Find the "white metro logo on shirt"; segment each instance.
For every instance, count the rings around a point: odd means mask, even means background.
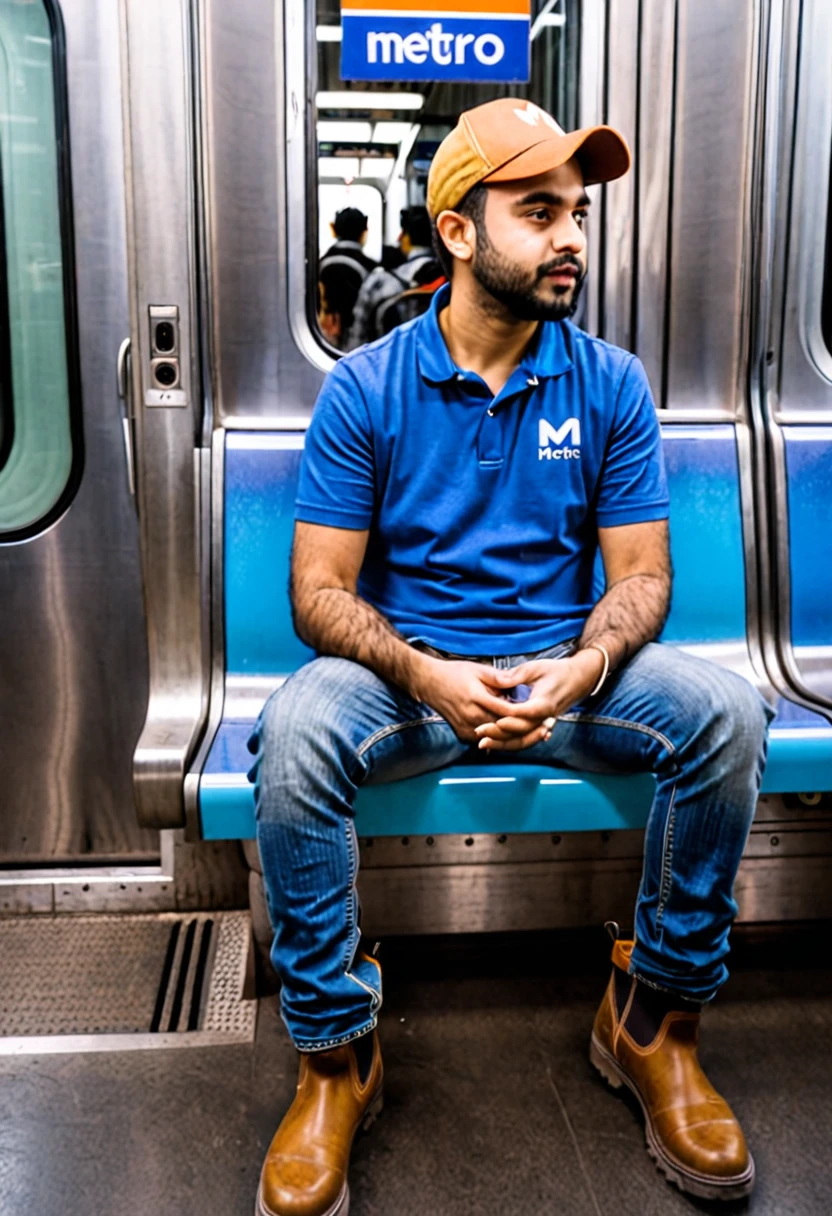
[[[559,428],[554,427],[544,419],[539,419],[539,443],[538,456],[539,460],[579,459],[581,454],[580,449],[581,440],[580,423],[579,418],[568,418]],[[566,446],[568,439],[571,446]]]

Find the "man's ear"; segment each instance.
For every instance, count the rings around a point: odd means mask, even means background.
[[[337,234],[335,228],[334,223],[330,222],[329,227],[333,238],[337,239]]]
[[[470,261],[475,251],[476,243],[476,229],[473,221],[452,210],[445,210],[440,213],[436,220],[436,228],[441,238],[451,254],[460,261]]]

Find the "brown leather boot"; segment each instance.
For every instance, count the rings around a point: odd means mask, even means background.
[[[702,1070],[697,1054],[700,1018],[697,1005],[686,1011],[680,998],[676,1008],[667,1008],[674,998],[656,992],[627,974],[633,942],[616,941],[612,950],[613,973],[594,1022],[589,1060],[614,1089],[627,1086],[638,1100],[644,1115],[648,1151],[660,1170],[682,1190],[702,1198],[732,1200],[748,1195],[754,1186],[755,1168],[739,1123],[725,1100],[715,1091]]]
[[[369,1073],[362,1085],[353,1045],[347,1044],[328,1051],[302,1054],[296,1096],[272,1141],[263,1166],[257,1202],[257,1216],[347,1216],[349,1209],[347,1173],[353,1139],[360,1126],[368,1127],[380,1112],[382,1105],[382,1061],[376,1032],[373,1036],[373,1057]]]

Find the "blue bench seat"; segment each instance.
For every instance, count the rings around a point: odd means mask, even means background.
[[[292,631],[287,588],[295,490],[303,437],[297,434],[231,433],[225,439],[225,623],[227,684],[257,684],[263,696],[246,698],[246,712],[224,715],[213,739],[199,781],[200,830],[205,839],[244,839],[254,836],[253,790],[246,777],[252,761],[246,743],[267,691],[313,656]],[[399,782],[362,788],[356,804],[357,829],[362,836],[419,836],[448,834],[596,831],[645,827],[655,784],[650,774],[605,776],[476,756],[435,772]],[[671,530],[675,578],[673,608],[662,640],[686,647],[712,647],[715,655],[741,652],[745,644],[745,587],[736,439],[731,425],[665,426],[664,436],[672,505]],[[832,790],[832,728],[824,717],[781,698],[773,728],[763,791],[770,793]]]
[[[653,797],[654,779],[650,774],[611,776],[501,761],[462,763],[404,781],[360,789],[356,805],[356,825],[361,836],[417,836],[455,834],[588,831],[644,828]],[[246,746],[253,724],[251,720],[222,722],[203,773],[200,797],[203,833],[207,840],[254,837],[254,790],[245,775],[253,760]],[[763,792],[780,793],[829,788],[832,732],[825,720],[805,710],[805,718],[796,718],[789,711],[800,708],[783,701],[786,713],[774,721]]]

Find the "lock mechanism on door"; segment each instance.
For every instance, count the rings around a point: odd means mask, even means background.
[[[187,406],[187,395],[181,385],[180,339],[180,327],[179,308],[175,305],[151,305],[148,310],[150,333],[150,363],[145,402],[146,406]]]

